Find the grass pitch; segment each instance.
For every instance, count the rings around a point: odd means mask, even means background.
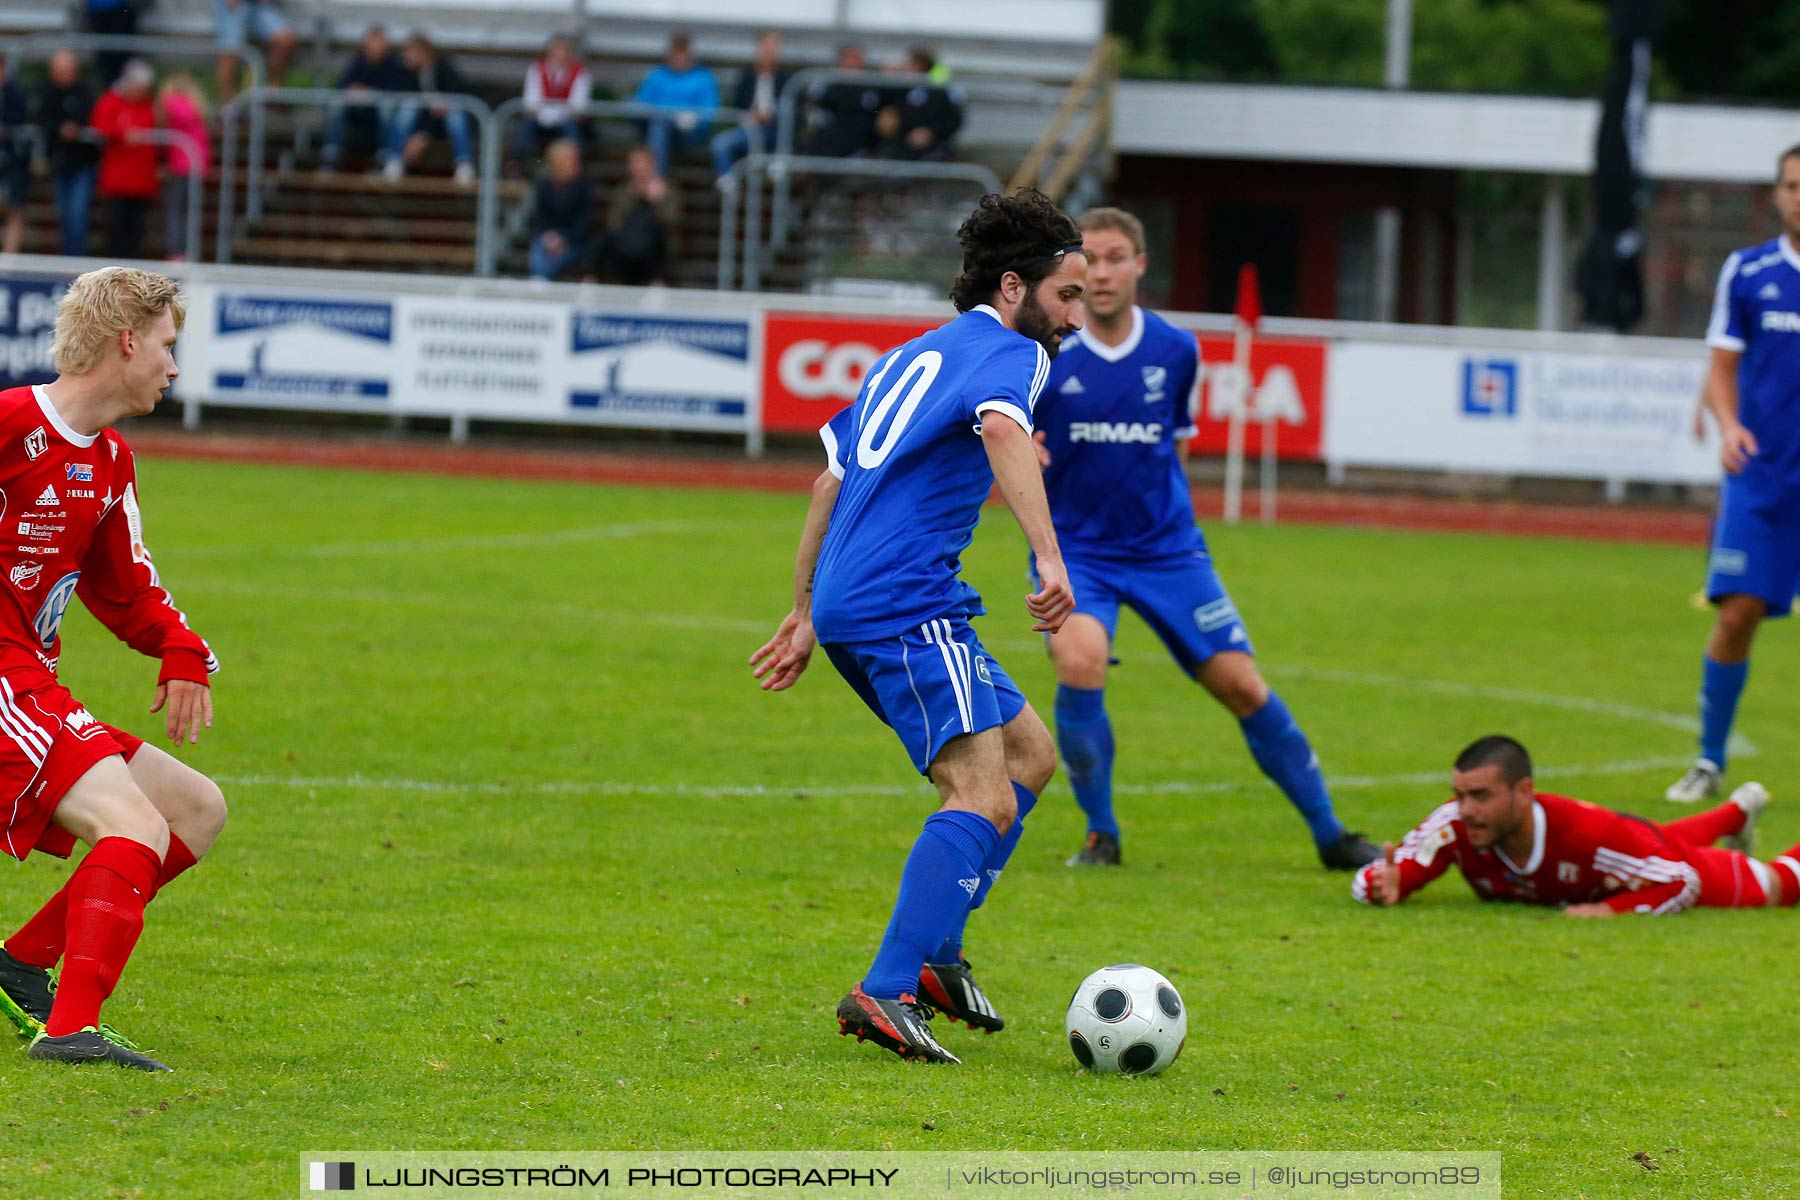
[[[759,695],[743,662],[785,610],[803,497],[603,488],[152,461],[142,464],[149,541],[178,600],[221,655],[216,728],[188,759],[223,781],[234,816],[213,856],[159,900],[107,1017],[179,1069],[171,1077],[56,1068],[0,1053],[1,1163],[10,1197],[286,1196],[306,1149],[1498,1149],[1509,1196],[1714,1197],[1792,1194],[1795,1133],[1793,910],[1575,922],[1543,910],[1480,905],[1453,875],[1398,912],[1353,905],[1343,876],[1318,870],[1300,821],[1257,772],[1231,720],[1179,674],[1144,627],[1126,618],[1111,691],[1127,868],[1083,874],[1062,867],[1083,826],[1059,777],[989,906],[970,923],[970,952],[1010,1028],[993,1039],[945,1026],[961,1069],[922,1069],[835,1036],[831,1007],[865,968],[931,792],[821,657],[794,693]],[[1246,527],[1210,535],[1268,672],[1314,740],[1350,824],[1395,838],[1445,796],[1448,758],[1475,734],[1510,730],[1535,750],[1543,786],[1664,818],[1680,814],[1657,798],[1692,749],[1691,712],[1707,618],[1688,607],[1702,554],[1684,549],[1290,527]],[[1062,1007],[1082,975],[1119,959],[1149,962],[1175,979],[1193,1014],[1187,1053],[1160,1079],[1100,1080],[1079,1072],[1062,1041]],[[1800,839],[1796,638],[1780,624],[1765,631],[1739,724],[1756,749],[1732,770],[1772,786],[1764,854]],[[1004,510],[990,510],[966,564],[993,611],[977,628],[1043,713],[1054,681],[1023,613],[1023,547]],[[96,713],[147,736],[154,668],[72,611],[63,678]],[[0,873],[0,926],[9,932],[67,872],[40,857]]]

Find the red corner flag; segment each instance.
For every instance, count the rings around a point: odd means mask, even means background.
[[[1252,263],[1241,264],[1238,281],[1235,315],[1237,320],[1254,329],[1259,323],[1263,314],[1260,298],[1259,281],[1257,267]]]

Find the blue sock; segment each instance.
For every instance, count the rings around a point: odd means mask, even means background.
[[[917,992],[919,970],[929,954],[941,944],[947,932],[964,916],[982,877],[981,867],[1001,840],[997,828],[984,816],[969,811],[945,810],[930,815],[905,864],[893,913],[879,950],[862,984],[871,997],[890,999]]]
[[[1119,828],[1112,808],[1112,770],[1114,754],[1114,736],[1104,705],[1104,689],[1085,689],[1059,684],[1056,695],[1054,712],[1058,743],[1066,773],[1077,801],[1086,815],[1089,831],[1119,836]]]
[[[1344,831],[1336,816],[1315,753],[1281,698],[1271,690],[1266,704],[1239,722],[1254,759],[1266,776],[1276,784],[1305,820],[1317,845],[1324,846],[1337,840]]]
[[[1734,722],[1736,708],[1747,679],[1749,660],[1734,664],[1720,663],[1707,656],[1704,660],[1699,705],[1701,723],[1700,754],[1723,771],[1726,767],[1728,739]]]
[[[1000,839],[983,864],[981,880],[971,901],[936,952],[925,961],[934,963],[954,963],[962,949],[963,932],[969,913],[981,906],[1022,837],[1024,819],[1032,810],[1037,802],[1038,796],[1016,781],[1012,784],[1017,800],[1017,816],[1008,831]]]

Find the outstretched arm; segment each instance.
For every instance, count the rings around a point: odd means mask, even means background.
[[[774,636],[750,656],[753,674],[764,691],[780,691],[791,687],[805,670],[816,645],[811,616],[814,574],[840,484],[834,473],[828,469],[815,480],[796,556],[793,609],[782,621]]]
[[[1061,556],[1044,489],[1037,447],[1032,437],[1020,424],[998,411],[988,411],[981,425],[981,436],[1001,496],[1011,510],[1035,557],[1040,590],[1026,598],[1026,608],[1034,620],[1033,631],[1056,633],[1074,609],[1074,599]]]

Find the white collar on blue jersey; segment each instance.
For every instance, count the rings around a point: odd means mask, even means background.
[[[997,310],[990,305],[986,304],[980,304],[967,311],[974,313],[978,312],[985,313],[1004,326],[1006,324],[1004,320]]]
[[[89,435],[77,432],[67,423],[50,399],[44,385],[34,385],[33,393],[43,415],[60,436],[78,448],[86,448],[91,446],[97,438],[98,434]]]
[[[1124,359],[1136,350],[1141,340],[1145,325],[1142,309],[1134,305],[1131,310],[1132,318],[1131,330],[1127,338],[1117,346],[1108,346],[1090,335],[1086,328],[1081,329],[1076,335],[1084,346],[1104,361],[1115,363]]]
[[[1788,265],[1800,272],[1800,249],[1796,249],[1788,234],[1784,232],[1778,238],[1778,244],[1781,255]]]

